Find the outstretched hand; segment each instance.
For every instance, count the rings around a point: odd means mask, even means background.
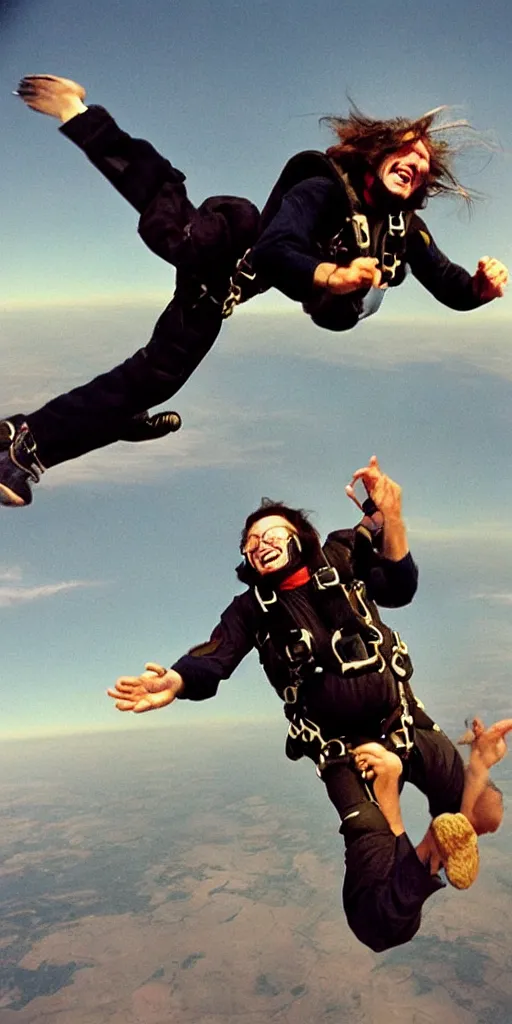
[[[115,684],[115,688],[107,690],[107,694],[116,701],[116,708],[121,711],[129,711],[140,713],[161,708],[173,702],[184,689],[184,682],[181,676],[172,669],[166,670],[163,666],[150,662],[145,665],[146,671],[137,677],[120,677]]]
[[[476,272],[473,277],[473,289],[477,297],[485,301],[489,301],[504,295],[505,289],[508,282],[508,270],[506,266],[496,259],[485,256],[479,260]]]
[[[74,81],[51,75],[28,75],[21,79],[16,93],[30,109],[57,118],[64,123],[87,109],[83,101],[86,95],[86,91],[84,87]]]

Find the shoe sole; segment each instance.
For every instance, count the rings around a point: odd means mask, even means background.
[[[4,484],[0,484],[0,504],[9,507],[24,507],[27,503],[22,498]]]
[[[431,824],[431,829],[442,860],[446,876],[451,885],[460,890],[469,888],[477,878],[479,867],[479,856],[476,832],[466,817],[462,813],[452,814],[445,813],[435,818]]]

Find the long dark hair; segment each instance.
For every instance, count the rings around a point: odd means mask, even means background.
[[[462,119],[450,121],[442,117],[449,108],[440,106],[414,119],[401,117],[385,120],[378,120],[363,113],[351,100],[348,117],[326,116],[320,120],[327,123],[338,138],[338,143],[327,150],[327,155],[341,163],[344,169],[361,170],[364,165],[375,168],[386,156],[400,148],[404,143],[404,135],[414,141],[423,140],[430,154],[430,170],[425,188],[425,199],[438,195],[455,195],[470,204],[479,194],[464,187],[456,177],[452,167],[453,160],[457,154],[471,142],[483,142],[468,121]]]

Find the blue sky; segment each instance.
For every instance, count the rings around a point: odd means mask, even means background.
[[[411,280],[387,297],[380,314],[348,335],[335,336],[314,328],[293,304],[272,292],[236,314],[193,379],[173,402],[185,419],[181,434],[149,446],[117,446],[49,472],[38,487],[32,508],[1,513],[0,614],[3,641],[4,735],[15,737],[83,729],[134,728],[281,713],[252,658],[214,701],[135,719],[115,714],[102,693],[118,673],[138,671],[147,658],[170,663],[189,646],[204,639],[236,588],[233,571],[241,522],[264,493],[310,508],[323,532],[354,521],[343,489],[353,470],[376,451],[386,469],[402,483],[412,548],[420,564],[421,587],[413,607],[388,616],[408,640],[416,666],[416,688],[442,721],[456,729],[464,715],[481,709],[490,715],[507,713],[511,652],[510,396],[512,376],[510,297],[467,316],[444,309]],[[49,72],[76,78],[87,86],[89,101],[103,103],[129,132],[147,138],[186,172],[191,196],[196,202],[215,192],[247,195],[261,205],[286,159],[301,148],[324,148],[330,140],[318,117],[345,109],[347,92],[370,114],[415,114],[447,102],[502,145],[492,157],[482,150],[464,155],[458,167],[462,181],[486,195],[470,218],[452,202],[434,200],[424,215],[442,249],[471,270],[486,252],[511,263],[510,114],[503,100],[512,84],[508,48],[512,16],[506,3],[431,3],[421,13],[411,4],[366,4],[363,20],[352,6],[337,2],[209,3],[205,0],[66,4],[59,0],[12,4],[0,46],[2,217],[0,410],[29,412],[51,396],[114,364],[144,343],[172,290],[172,273],[136,238],[135,215],[58,131],[56,121],[27,111],[11,92],[24,73]]]

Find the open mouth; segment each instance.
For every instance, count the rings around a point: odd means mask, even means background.
[[[412,184],[414,177],[414,171],[412,167],[397,164],[392,168],[392,172],[399,180],[402,184],[407,185]]]
[[[277,550],[272,550],[264,553],[260,558],[261,564],[264,566],[271,564],[277,560],[280,556],[281,552]]]

